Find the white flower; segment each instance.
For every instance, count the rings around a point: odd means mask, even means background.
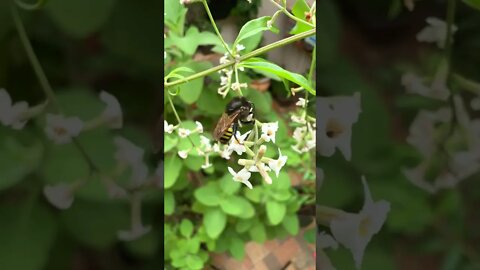
[[[123,115],[121,107],[117,99],[112,95],[104,91],[103,90],[100,94],[100,99],[107,105],[103,113],[103,115],[104,119],[108,122],[108,126],[111,128],[115,128],[116,129],[121,128],[123,124]]]
[[[245,46],[241,45],[243,44],[238,44],[237,43],[236,48],[237,53],[245,49]]]
[[[427,26],[418,33],[416,37],[419,42],[423,42],[436,43],[439,48],[444,48],[445,42],[447,38],[447,23],[442,20],[437,18],[431,17],[427,17],[426,21],[429,25]],[[452,25],[452,35],[457,31],[457,27],[454,25]]]
[[[219,59],[220,64],[225,64],[229,62],[228,60],[228,56],[227,54],[223,54],[225,55],[223,56]]]
[[[199,133],[203,133],[203,124],[202,126],[201,122],[197,121],[194,123],[196,124],[196,128],[195,131],[197,131]]]
[[[353,96],[342,96],[326,98],[317,98],[317,113],[322,116],[321,120],[317,127],[320,131],[316,133],[316,142],[319,142],[318,149],[319,153],[324,156],[331,156],[335,152],[335,148],[338,148],[347,161],[351,159],[351,139],[352,133],[351,128],[353,124],[358,121],[358,116],[361,111],[360,100],[360,93],[356,92]]]
[[[143,160],[144,150],[138,147],[129,141],[122,137],[118,136],[114,138],[114,143],[116,147],[116,151],[114,155],[115,159],[119,162],[127,164],[131,166],[134,166]]]
[[[208,155],[206,156],[205,157],[205,162],[201,167],[202,169],[206,169],[212,166],[212,165],[209,161]]]
[[[220,150],[220,156],[225,159],[229,160],[231,155],[233,151],[234,150],[229,150],[228,148],[224,148],[221,152]]]
[[[389,202],[382,200],[374,203],[365,179],[362,176],[362,181],[364,186],[365,198],[365,203],[361,211],[357,214],[346,213],[343,215],[335,217],[330,224],[330,228],[333,235],[338,242],[347,248],[352,252],[357,269],[360,269],[365,248],[373,236],[374,235],[379,232],[385,221],[390,208]]]
[[[28,110],[28,103],[24,101],[18,102],[13,104],[10,96],[5,89],[0,89],[0,122],[6,126],[10,126],[15,129],[22,129],[25,125],[27,121],[24,119],[22,119],[22,115]]]
[[[119,231],[118,234],[117,233],[119,239],[125,241],[132,241],[137,239],[148,233],[151,229],[151,228],[152,227],[148,226],[139,225],[134,227],[130,230],[126,231]]]
[[[248,166],[248,171],[253,172],[259,172],[259,170],[257,166],[255,165],[250,165],[252,166]],[[270,167],[266,166],[266,168],[264,165],[265,172],[268,172],[272,170]]]
[[[267,167],[266,167],[264,163],[261,162],[256,165],[258,166],[256,166],[259,172],[260,173],[267,184],[272,184],[272,180],[268,173]]]
[[[238,173],[234,171],[231,167],[228,167],[229,172],[232,174],[233,178],[234,181],[241,182],[251,189],[253,188],[252,184],[248,181],[251,176],[251,173],[247,170],[245,168],[241,169]]]
[[[248,87],[247,83],[243,83],[235,82],[231,85],[232,90],[237,91],[241,89],[242,88],[246,88]]]
[[[299,98],[297,102],[296,101],[296,105],[301,107],[305,107],[308,101],[307,100],[303,98]]]
[[[236,138],[233,136],[232,135],[231,141],[228,147],[228,152],[229,150],[231,154],[232,151],[234,151],[238,154],[236,155],[240,155],[246,151],[246,147],[243,145],[243,141],[244,143],[246,137],[248,136],[251,131],[249,131],[242,135],[241,134],[238,130],[236,134]],[[237,140],[238,138],[238,142]]]
[[[227,85],[229,81],[229,77],[223,76],[220,77],[221,80],[220,85],[223,86]]]
[[[171,124],[169,124],[165,119],[164,121],[164,131],[171,134],[175,129],[175,127]]]
[[[71,142],[73,137],[75,137],[79,135],[83,127],[84,123],[80,118],[76,117],[65,117],[60,115],[46,114],[46,126],[45,131],[48,137],[58,144],[63,144]]]
[[[44,186],[43,190],[43,194],[51,204],[60,209],[65,209],[69,208],[72,204],[74,200],[72,186],[68,184],[60,183],[62,184]]]
[[[335,240],[331,235],[324,233],[326,232],[322,232],[318,235],[317,244],[317,249],[331,248],[336,249],[338,248],[338,244]]]
[[[280,149],[278,149],[279,151],[279,157],[277,160],[273,160],[273,159],[268,162],[268,166],[274,171],[277,177],[278,177],[279,173],[281,168],[285,165],[288,158],[287,156],[282,156]]]
[[[178,134],[181,138],[185,138],[191,134],[191,131],[189,129],[179,128],[177,132],[178,132]]]
[[[295,128],[294,132],[292,137],[297,141],[302,141],[307,131],[307,127],[305,126],[301,126],[303,127],[299,127]]]
[[[262,133],[261,138],[263,138],[266,142],[273,141],[271,142],[275,143],[275,136],[278,129],[278,120],[277,122],[269,123],[263,123],[261,127],[262,129]]]
[[[109,194],[110,198],[127,198],[127,191],[112,180],[111,178],[107,177],[102,177],[102,180],[106,186],[107,192]]]
[[[293,122],[301,124],[306,124],[306,121],[304,117],[293,114],[291,116],[292,123]]]
[[[178,155],[183,159],[186,159],[187,158],[190,151],[190,149],[186,150],[178,151]]]

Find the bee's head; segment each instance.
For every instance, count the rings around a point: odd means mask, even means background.
[[[227,104],[226,108],[226,112],[227,114],[231,114],[235,112],[240,111],[241,115],[247,116],[248,114],[253,113],[254,109],[254,107],[253,103],[247,100],[246,98],[242,97],[235,97]]]

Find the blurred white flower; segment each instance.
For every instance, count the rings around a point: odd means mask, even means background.
[[[303,127],[299,127],[295,128],[294,132],[292,137],[297,141],[302,141],[307,131],[307,127],[305,126],[301,126]]]
[[[191,134],[191,131],[188,129],[183,128],[179,128],[177,131],[179,136],[182,138],[185,138]]]
[[[236,47],[236,49],[237,53],[245,49],[245,46],[241,44],[237,44]]]
[[[123,230],[118,232],[118,234],[117,234],[119,239],[125,241],[132,241],[137,239],[148,233],[151,229],[151,227],[149,226],[137,225],[139,226],[136,226],[127,231]]]
[[[300,115],[301,116],[293,114],[291,116],[292,123],[293,122],[301,124],[306,124],[306,122],[305,118]]]
[[[6,126],[10,126],[14,129],[22,129],[25,125],[27,121],[26,119],[22,119],[23,114],[28,110],[28,103],[24,101],[18,102],[13,104],[10,96],[8,92],[4,89],[0,89],[0,122]]]
[[[352,252],[357,269],[360,269],[365,249],[372,237],[379,232],[385,221],[388,213],[390,210],[390,203],[383,200],[374,203],[364,177],[362,177],[362,182],[364,186],[365,198],[365,203],[361,211],[357,214],[346,213],[342,215],[334,217],[330,224],[331,231],[336,240]]]
[[[122,127],[123,123],[123,115],[121,107],[117,99],[112,95],[104,91],[103,90],[100,94],[100,98],[106,105],[106,107],[103,113],[103,117],[107,123],[110,128],[114,128],[117,129]]]
[[[265,166],[265,164],[261,162],[259,162],[256,166],[259,172],[262,176],[262,177],[267,184],[272,184],[272,180],[268,173],[269,170],[267,170],[268,166]]]
[[[273,141],[271,142],[275,143],[275,136],[278,129],[278,120],[277,122],[269,123],[263,123],[261,127],[262,131],[262,133],[261,138],[263,138],[266,142]]]
[[[317,100],[317,114],[322,116],[317,127],[319,129],[316,133],[316,142],[318,142],[318,150],[321,155],[326,156],[330,156],[334,154],[336,148],[338,148],[347,161],[351,159],[351,149],[352,125],[358,121],[358,117],[361,111],[360,97],[360,93],[356,92],[353,96],[342,96],[326,98],[318,97]]]
[[[69,208],[72,204],[74,200],[72,186],[64,183],[53,185],[48,185],[43,188],[43,194],[52,205],[60,209],[65,209]]]
[[[164,131],[168,133],[172,133],[175,129],[175,127],[171,124],[169,124],[165,119],[164,122]]]
[[[231,167],[228,167],[229,172],[232,174],[233,178],[234,181],[241,182],[251,189],[253,188],[252,184],[248,181],[251,176],[251,173],[243,167],[238,173],[234,171]]]
[[[429,24],[416,35],[416,39],[420,42],[436,43],[439,48],[444,48],[445,43],[447,38],[447,26],[446,22],[440,19],[433,17],[428,17],[425,21]],[[452,25],[452,36],[456,32],[458,28],[454,25]]]
[[[259,172],[259,170],[257,166],[255,165],[250,165],[252,166],[248,166],[248,171],[253,172]],[[272,170],[270,167],[266,166],[264,168],[266,172],[268,172]]]
[[[243,83],[235,82],[231,84],[231,88],[232,90],[237,91],[241,89],[242,88],[247,88],[248,86],[248,84],[247,83]]]
[[[119,162],[124,163],[128,165],[133,166],[143,161],[144,150],[138,147],[123,137],[118,136],[114,138],[114,143],[116,147],[116,151],[114,155],[115,159]]]
[[[186,150],[184,150],[178,151],[178,155],[183,159],[186,159],[187,158],[190,151],[190,149]]]
[[[107,176],[102,176],[102,180],[106,187],[109,197],[114,199],[127,198],[127,191],[116,183],[114,180]]]
[[[297,102],[296,101],[296,105],[301,107],[305,107],[308,101],[307,100],[303,98],[299,98]]]
[[[268,166],[274,171],[277,177],[278,177],[279,173],[281,169],[285,165],[288,158],[287,156],[283,156],[280,149],[278,149],[279,153],[279,156],[277,160],[273,160],[273,159],[268,162]]]
[[[194,123],[196,124],[196,128],[195,131],[197,131],[199,133],[203,133],[203,124],[202,126],[201,122],[197,121]]]
[[[331,248],[336,249],[338,248],[338,244],[332,236],[324,232],[320,232],[317,239],[317,249]]]
[[[73,137],[75,137],[79,135],[84,125],[83,121],[76,117],[65,117],[60,115],[46,114],[46,126],[45,131],[48,137],[52,140],[57,144],[61,144],[70,143]]]

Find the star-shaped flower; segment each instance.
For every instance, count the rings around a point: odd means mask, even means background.
[[[26,119],[22,119],[23,114],[28,110],[28,103],[24,101],[18,102],[13,104],[10,96],[8,92],[4,89],[0,89],[0,123],[6,126],[10,126],[14,129],[22,129],[25,125],[27,121]]]
[[[250,176],[251,178],[251,173],[243,167],[238,173],[234,171],[231,167],[228,167],[229,172],[232,174],[234,182],[235,181],[240,182],[244,184],[249,188],[252,189],[253,187],[251,183],[249,181]]]
[[[277,160],[273,160],[273,159],[268,162],[268,166],[274,171],[277,177],[278,177],[280,170],[286,163],[288,157],[286,156],[282,156],[280,149],[278,149],[279,151],[279,157]]]
[[[230,141],[230,143],[227,149],[230,153],[234,151],[238,154],[236,155],[240,155],[245,152],[246,152],[246,148],[244,144],[243,144],[246,138],[250,133],[252,131],[249,131],[242,135],[241,134],[238,130],[236,134],[236,139],[233,135]],[[238,138],[238,142],[237,140]]]
[[[175,130],[175,126],[171,124],[169,124],[165,119],[164,121],[164,131],[170,134]]]
[[[65,209],[69,208],[72,204],[74,200],[73,192],[72,187],[71,185],[63,183],[59,184],[53,185],[48,185],[44,187],[43,192],[44,195],[51,204],[60,209]]]
[[[117,99],[112,95],[104,91],[103,90],[100,94],[100,99],[107,105],[102,115],[110,128],[118,129],[122,127],[123,123],[123,115],[121,107]]]
[[[262,135],[261,136],[266,142],[270,142],[271,140],[274,144],[275,142],[275,136],[278,129],[278,120],[277,122],[269,123],[263,123],[261,127],[262,131]]]

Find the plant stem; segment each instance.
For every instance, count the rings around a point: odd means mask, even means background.
[[[286,8],[275,2],[275,0],[270,0],[270,2],[271,2],[281,10],[286,15],[293,20],[297,21],[298,22],[303,23],[312,27],[315,27],[315,25],[314,25],[296,17],[287,10]]]
[[[48,0],[38,0],[37,2],[33,3],[26,3],[20,0],[15,0],[15,4],[21,8],[26,10],[30,10],[31,11],[39,9],[45,5],[47,1]]]
[[[309,71],[307,80],[308,79],[309,79],[313,81],[313,74],[315,69],[316,63],[316,46],[314,46],[312,54],[312,58],[311,65]]]
[[[223,64],[217,66],[200,72],[185,78],[171,82],[168,82],[164,84],[165,89],[177,85],[199,78],[203,77],[210,74],[229,67],[235,64],[235,63],[243,61],[252,57],[254,57],[274,49],[285,45],[302,39],[315,34],[316,29],[312,29],[305,32],[291,36],[287,38],[281,40],[267,45],[261,48],[255,50],[242,56],[236,61],[231,61],[227,63]]]
[[[169,102],[171,106],[175,116],[179,124],[183,123],[182,122],[176,110],[170,95],[168,93],[167,97],[168,95]]]
[[[228,46],[224,40],[218,29],[218,28],[213,18],[206,0],[202,0],[202,2],[204,6],[209,18],[212,25],[217,35],[218,36],[227,52],[229,53],[232,58],[234,58]]]
[[[40,83],[41,87],[49,102],[49,104],[51,103],[57,113],[61,113],[61,109],[56,99],[55,94],[40,64],[31,44],[17,10],[15,6],[11,4],[11,11],[14,22],[21,41],[24,47],[27,54],[29,60]],[[76,138],[71,138],[74,144],[79,150],[87,162],[89,166],[91,171],[99,171],[99,170]]]
[[[11,11],[16,28],[22,43],[36,75],[41,85],[43,90],[49,101],[54,107],[58,112],[60,109],[55,97],[54,93],[44,72],[40,64],[38,59],[35,54],[31,44],[26,33],[26,31],[15,6],[11,4]]]

